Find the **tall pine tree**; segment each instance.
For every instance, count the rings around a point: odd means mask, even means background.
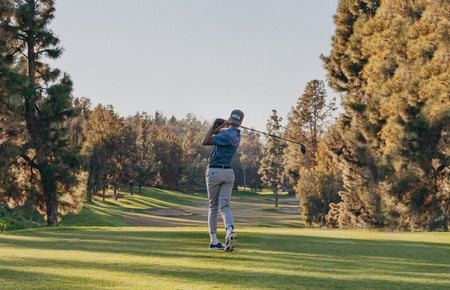
[[[309,226],[313,223],[324,224],[326,215],[329,209],[329,203],[336,201],[340,189],[339,184],[340,176],[336,170],[327,168],[332,168],[328,161],[328,155],[324,152],[324,148],[319,149],[319,145],[324,135],[327,122],[331,118],[331,114],[335,109],[334,99],[328,101],[323,81],[313,80],[307,83],[304,93],[298,99],[296,107],[291,109],[288,119],[288,123],[285,135],[290,139],[305,143],[308,149],[305,155],[300,152],[300,147],[296,144],[288,144],[285,153],[285,169],[290,181],[293,185],[295,193],[300,202],[300,206],[303,217]],[[320,163],[325,165],[317,166]]]
[[[261,166],[258,172],[261,176],[263,183],[269,186],[274,193],[275,201],[275,207],[278,207],[278,190],[282,187],[284,168],[283,163],[284,165],[283,151],[286,146],[285,142],[273,137],[268,137],[265,145],[262,150],[264,156],[261,160]],[[273,109],[273,113],[268,120],[266,128],[268,133],[272,135],[281,135],[282,131],[282,126],[281,124],[282,118],[277,115],[277,111]]]
[[[297,144],[289,143],[285,151],[285,166],[286,172],[290,179],[292,184],[296,186],[299,176],[299,172],[302,167],[309,169],[316,165],[315,154],[317,153],[319,140],[323,137],[326,128],[327,122],[335,108],[334,99],[328,102],[324,82],[317,80],[313,80],[307,83],[304,93],[298,98],[296,107],[291,108],[288,118],[288,122],[285,134],[288,139],[302,142],[308,149],[304,155]]]
[[[2,92],[6,91],[9,104],[14,104],[14,111],[18,120],[24,125],[23,134],[15,136],[7,134],[9,139],[15,139],[14,158],[7,164],[5,169],[10,173],[9,182],[2,182],[2,187],[15,186],[25,186],[27,190],[16,192],[2,190],[2,194],[7,194],[10,199],[18,201],[26,199],[33,200],[41,211],[46,213],[48,225],[58,224],[58,209],[62,211],[76,208],[80,196],[75,193],[74,187],[78,182],[76,174],[79,167],[78,154],[78,148],[70,145],[68,131],[65,125],[67,121],[79,112],[72,106],[72,82],[67,74],[62,75],[58,69],[52,69],[42,61],[45,57],[56,58],[61,55],[62,49],[57,46],[59,42],[58,38],[48,29],[48,25],[53,18],[54,8],[53,1],[47,0],[36,1],[32,0],[13,1],[3,0],[2,7],[6,4],[11,10],[11,19],[3,19],[1,24],[2,30],[11,40],[8,44],[7,52],[3,54],[7,61],[15,60],[6,72],[2,72],[2,76],[7,78],[6,83],[2,83]]]

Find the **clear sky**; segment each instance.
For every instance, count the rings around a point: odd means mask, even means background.
[[[184,118],[190,112],[202,120],[212,121],[216,117],[228,118],[232,109],[239,108],[245,113],[244,125],[265,131],[267,121],[274,108],[285,121],[287,115],[304,91],[306,83],[314,79],[325,80],[327,75],[320,59],[320,54],[328,55],[331,49],[331,38],[334,32],[333,16],[336,12],[338,0],[113,0],[56,0],[55,18],[49,26],[60,39],[64,54],[52,64],[70,75],[74,83],[74,96],[91,98],[93,104],[112,105],[121,116],[133,115],[138,111],[153,114],[158,110],[168,117]],[[335,94],[329,89],[329,95]]]

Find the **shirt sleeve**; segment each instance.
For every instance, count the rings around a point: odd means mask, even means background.
[[[237,135],[232,132],[228,131],[224,131],[219,134],[214,136],[213,136],[215,144],[218,145],[223,146],[232,145],[230,146],[235,146],[239,144],[239,139]]]
[[[215,144],[218,145],[222,146],[231,145],[230,138],[231,137],[223,132],[219,134],[214,136],[213,137]]]

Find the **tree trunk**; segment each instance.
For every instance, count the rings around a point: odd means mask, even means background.
[[[247,168],[243,167],[243,183],[244,191],[246,191],[246,169]]]
[[[275,207],[278,207],[278,194],[277,190],[274,190],[275,200]]]
[[[87,188],[87,193],[86,200],[88,203],[92,203],[92,194],[94,189],[92,183],[92,174],[93,173],[89,172]]]
[[[117,189],[118,188],[114,187],[114,198],[117,202],[118,197],[117,199]]]
[[[129,185],[130,190],[130,194],[133,195],[133,186],[131,182]]]
[[[448,215],[444,215],[444,232],[448,232],[448,219],[449,221]]]
[[[105,202],[105,193],[106,189],[104,185],[103,190],[103,202]]]
[[[58,223],[58,217],[57,204],[56,197],[50,197],[46,195],[46,199],[47,217],[47,225],[51,226],[53,225],[57,225]]]
[[[139,193],[141,193],[141,190],[142,186],[141,185],[137,186],[139,187]]]
[[[52,225],[58,225],[58,207],[57,202],[56,185],[54,179],[50,175],[52,170],[47,168],[45,169],[40,169],[39,171],[41,175],[42,183],[46,206],[47,220],[47,225],[51,226]]]

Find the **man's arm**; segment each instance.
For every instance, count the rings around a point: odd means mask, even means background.
[[[202,145],[215,145],[215,142],[213,136],[213,132],[214,130],[212,126],[207,132],[204,137],[202,141]]]
[[[215,141],[214,140],[213,135],[216,135],[220,133],[220,130],[226,126],[229,126],[230,123],[228,121],[221,119],[216,119],[213,125],[207,132],[204,137],[202,141],[202,145],[215,145]]]

